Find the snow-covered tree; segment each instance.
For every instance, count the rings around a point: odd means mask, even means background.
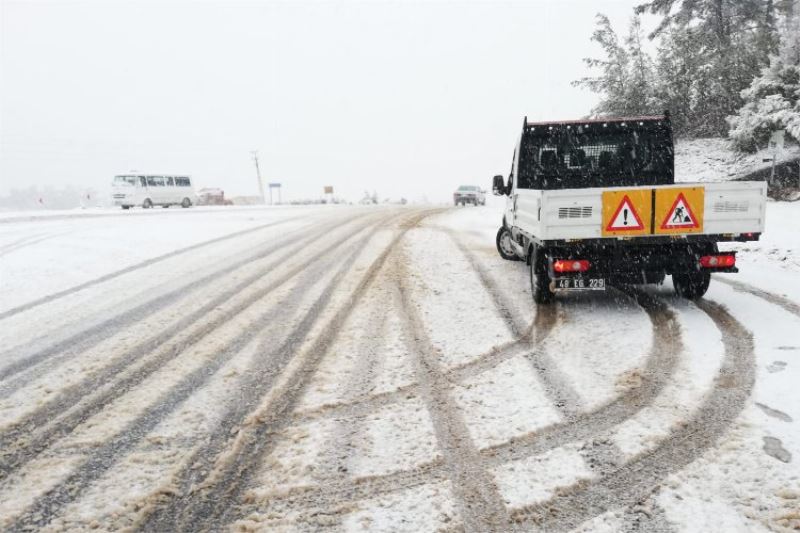
[[[635,12],[659,15],[663,18],[650,37],[661,37],[659,52],[659,93],[661,98],[671,109],[679,133],[691,136],[724,135],[728,129],[727,117],[736,111],[743,103],[741,92],[768,62],[770,55],[776,51],[775,25],[777,13],[787,11],[786,0],[653,0],[637,7]]]
[[[696,80],[696,74],[700,68],[702,59],[698,50],[694,43],[694,31],[679,31],[673,28],[668,30],[662,35],[657,54],[656,67],[657,86],[656,91],[657,97],[665,109],[670,110],[673,128],[677,135],[692,134],[692,125],[697,123],[697,118],[694,114],[695,106],[700,89]]]
[[[597,76],[588,76],[573,82],[574,86],[584,87],[601,95],[601,100],[591,112],[595,115],[634,115],[652,113],[658,109],[655,97],[654,68],[651,59],[642,46],[643,37],[639,17],[634,17],[631,22],[628,36],[621,43],[607,16],[599,13],[596,17],[597,27],[590,39],[600,45],[604,52],[605,58],[585,58],[584,62],[591,69],[600,71]]]
[[[778,129],[784,129],[791,138],[800,141],[800,13],[795,12],[787,21],[781,35],[780,53],[771,56],[769,66],[762,71],[741,94],[744,104],[735,115],[729,117],[730,130],[729,135],[737,149],[744,151],[754,151],[766,144],[771,133]]]

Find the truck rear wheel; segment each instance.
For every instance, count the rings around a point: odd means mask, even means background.
[[[553,302],[555,295],[550,287],[550,281],[547,269],[546,255],[540,250],[534,248],[531,254],[529,264],[532,296],[535,304],[547,304]]]
[[[496,237],[496,247],[501,257],[506,260],[515,261],[520,260],[515,253],[510,232],[504,225],[498,231]]]
[[[692,300],[701,298],[708,290],[710,282],[710,272],[695,272],[693,273],[676,273],[672,275],[674,288],[677,295],[684,298]]]

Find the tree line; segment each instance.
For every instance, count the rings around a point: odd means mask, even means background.
[[[800,0],[654,0],[636,6],[626,35],[619,36],[605,15],[598,13],[596,29],[590,39],[600,45],[604,57],[583,59],[593,74],[572,83],[600,94],[599,104],[591,111],[594,116],[615,115],[644,115],[669,109],[675,134],[682,137],[730,136],[735,148],[744,151],[754,151],[766,145],[770,134],[777,129],[785,128],[789,137],[800,141]],[[645,35],[641,21],[643,15],[657,16],[659,21],[652,33]]]

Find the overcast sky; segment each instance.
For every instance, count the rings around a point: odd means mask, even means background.
[[[596,12],[606,13],[622,34],[638,0],[570,0],[503,2],[111,2],[19,2],[2,0],[0,70],[0,194],[27,185],[67,185],[105,189],[115,174],[131,171],[191,174],[198,186],[220,186],[232,195],[258,192],[250,150],[259,150],[263,179],[283,183],[284,198],[317,197],[325,184],[334,186],[338,194],[357,201],[366,189],[383,196],[446,201],[458,184],[479,184],[489,189],[492,174],[507,172],[524,115],[537,120],[581,117],[595,104],[595,96],[569,84],[586,73],[581,58],[598,53],[590,40]]]

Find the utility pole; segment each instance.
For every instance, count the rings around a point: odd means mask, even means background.
[[[265,204],[265,199],[262,180],[261,178],[259,165],[258,158],[258,151],[251,151],[254,160],[257,176],[259,192],[262,204]]]

